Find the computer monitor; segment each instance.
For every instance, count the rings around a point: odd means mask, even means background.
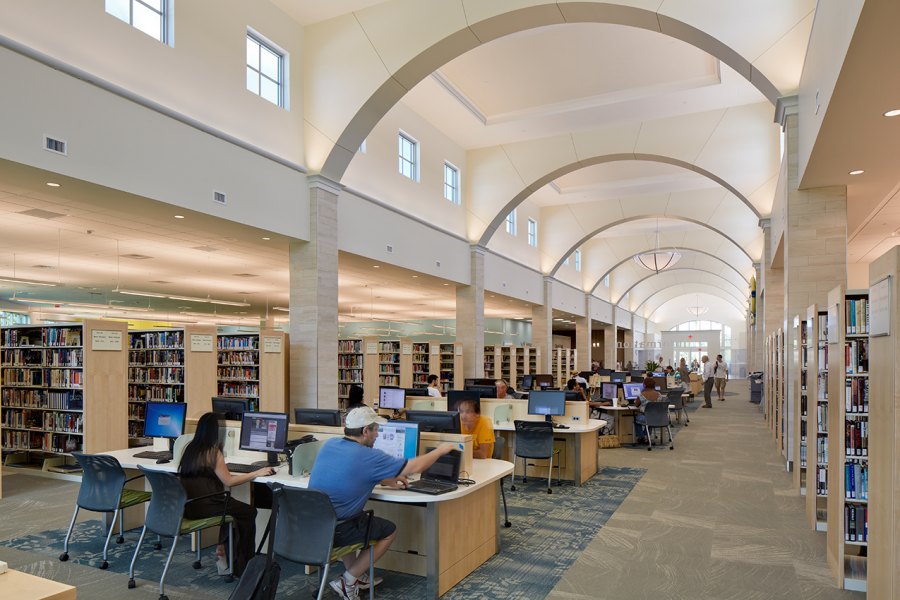
[[[573,390],[564,390],[565,401],[582,401],[585,399],[580,392]]]
[[[277,454],[284,452],[287,435],[288,423],[288,417],[287,413],[263,412],[245,412],[242,417],[240,441],[240,450],[266,452],[267,456],[266,465],[271,466],[277,466],[278,460]]]
[[[418,387],[416,388],[404,388],[406,397],[407,396],[425,397],[429,396],[428,389],[427,387]]]
[[[379,408],[398,410],[405,408],[405,400],[406,390],[401,388],[381,386],[379,389]]]
[[[175,439],[184,433],[187,405],[183,402],[147,402],[145,415],[144,434],[147,437]]]
[[[644,375],[645,375],[646,371],[640,370],[631,370],[630,373],[631,377],[635,378],[635,377],[643,379]]]
[[[410,460],[418,456],[419,432],[419,424],[415,422],[393,420],[379,425],[378,434],[374,443],[373,447],[382,451],[394,457]]]
[[[454,411],[426,411],[406,410],[406,417],[407,421],[418,423],[420,432],[457,433],[461,432],[459,413]]]
[[[665,377],[665,371],[654,371],[650,374],[654,377]]]
[[[495,385],[465,385],[465,391],[473,392],[474,393],[478,393],[480,398],[497,398],[497,390]]]
[[[536,388],[542,390],[549,388],[554,386],[554,376],[551,374],[535,374],[533,380],[534,382],[533,389]]]
[[[626,373],[622,372],[613,372],[610,376],[610,382],[624,383],[626,380]]]
[[[552,416],[561,416],[565,414],[565,391],[560,391],[537,390],[530,392],[528,400],[528,414],[533,415],[544,415],[547,422],[552,422]]]
[[[665,390],[667,387],[667,383],[666,376],[663,374],[662,376],[658,376],[654,375],[653,377],[655,384],[656,390]]]
[[[639,397],[642,391],[643,387],[643,383],[636,383],[632,382],[623,384],[624,394],[624,398],[627,400],[633,400]]]
[[[327,426],[340,427],[342,424],[340,411],[336,409],[304,408],[295,408],[295,424]]]
[[[447,395],[447,407],[448,411],[458,411],[459,402],[466,400],[472,400],[478,407],[480,413],[480,403],[481,393],[477,390],[470,390],[448,390]]]
[[[618,397],[618,386],[616,383],[606,382],[601,383],[601,397],[606,400],[616,400]]]
[[[528,375],[523,375],[521,384],[522,390],[527,391],[531,390],[534,384],[533,379],[533,375],[527,374]]]
[[[212,411],[227,420],[241,420],[243,413],[248,412],[252,410],[250,399],[227,397],[211,397]]]
[[[464,381],[464,386],[476,385],[487,386],[495,386],[495,380],[488,378],[465,378]]]

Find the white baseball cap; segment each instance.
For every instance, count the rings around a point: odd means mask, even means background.
[[[352,410],[346,415],[345,426],[349,429],[357,429],[366,427],[374,423],[385,424],[387,420],[378,416],[376,412],[369,406],[362,406]]]

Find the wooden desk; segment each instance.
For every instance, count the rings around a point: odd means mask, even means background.
[[[10,569],[5,573],[0,575],[0,598],[22,600],[76,600],[76,587]]]
[[[604,420],[591,419],[587,423],[569,422],[569,429],[553,429],[554,441],[559,442],[561,475],[562,479],[571,480],[578,486],[595,475],[598,470],[598,431],[607,424]],[[508,439],[505,449],[506,457],[512,458],[515,439],[515,428],[513,423],[494,423],[494,430],[508,435]],[[546,465],[532,467],[526,471],[526,475],[547,478],[548,460]]]

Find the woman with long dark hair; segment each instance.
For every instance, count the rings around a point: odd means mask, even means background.
[[[248,474],[232,474],[227,469],[220,439],[220,422],[216,413],[206,413],[199,419],[193,440],[186,446],[179,467],[179,475],[190,499],[224,491],[225,487],[235,487],[259,477],[274,474],[272,467],[265,467]],[[234,550],[233,575],[240,576],[255,550],[255,528],[256,508],[229,497],[226,506],[224,497],[220,496],[189,503],[185,509],[185,517],[195,519],[221,515],[223,511],[234,518]],[[228,531],[224,526],[220,532],[217,557],[224,557]]]

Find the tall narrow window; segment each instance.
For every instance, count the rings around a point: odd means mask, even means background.
[[[444,162],[444,195],[447,200],[454,204],[460,204],[459,175],[459,170],[448,162]]]
[[[604,286],[608,288],[609,288],[610,284],[609,275],[610,274],[605,275],[602,281]]]
[[[169,0],[105,0],[105,9],[107,13],[129,24],[139,30],[163,43],[169,43],[168,28],[168,16],[170,12]]]
[[[265,41],[257,34],[248,32],[246,40],[246,86],[249,91],[280,107],[285,107],[284,94],[284,54],[271,44]]]
[[[528,219],[528,244],[533,247],[537,247],[537,222],[533,219]]]
[[[514,209],[506,216],[506,232],[513,236],[517,235],[516,209]]]
[[[399,172],[406,177],[414,181],[418,181],[418,155],[419,151],[418,144],[415,140],[401,132],[398,137],[399,145]]]
[[[581,253],[580,249],[576,249],[574,253],[574,267],[577,273],[581,271]]]

